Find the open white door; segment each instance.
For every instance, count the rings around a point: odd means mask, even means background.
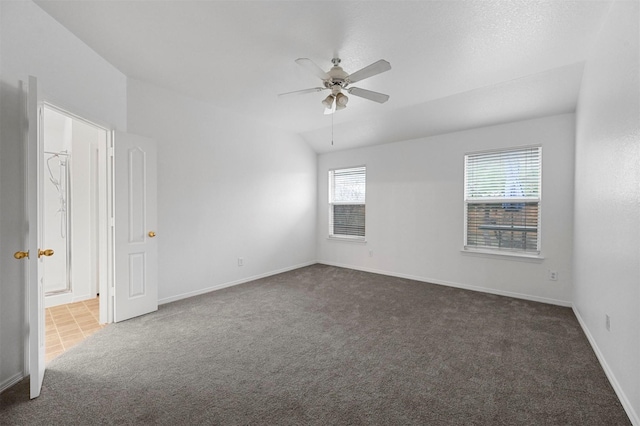
[[[42,216],[39,208],[42,197],[42,176],[43,140],[40,133],[42,129],[42,108],[38,100],[37,78],[30,76],[27,87],[27,118],[28,122],[26,167],[27,171],[26,188],[28,229],[26,237],[26,245],[28,252],[26,258],[28,263],[26,276],[28,300],[29,324],[29,351],[30,398],[35,398],[40,395],[45,369],[45,332],[44,309],[44,289],[42,277],[44,256],[50,256],[54,252],[41,249]]]
[[[158,305],[157,240],[156,236],[157,226],[157,158],[155,142],[151,139],[116,131],[114,148],[115,210],[115,286],[114,321],[118,322],[157,310]]]

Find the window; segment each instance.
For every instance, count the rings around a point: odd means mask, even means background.
[[[345,169],[329,170],[329,236],[333,237],[357,240],[364,240],[365,236],[365,208],[366,166]]]
[[[541,172],[541,147],[532,147],[510,150],[465,155],[465,249],[479,249],[536,254],[540,254],[540,230]]]

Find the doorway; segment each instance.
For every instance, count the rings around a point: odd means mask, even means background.
[[[43,263],[42,282],[45,294],[46,360],[50,360],[100,329],[109,321],[106,305],[99,297],[101,292],[106,300],[108,272],[108,244],[109,172],[107,151],[110,143],[110,132],[102,127],[50,104],[44,104],[42,130],[44,152],[42,160],[43,170],[41,205],[42,219],[41,235],[44,247],[52,249],[54,254]]]

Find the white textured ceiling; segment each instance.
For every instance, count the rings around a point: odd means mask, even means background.
[[[390,1],[62,1],[40,0],[37,4],[130,78],[143,80],[238,112],[252,118],[302,135],[317,152],[390,142],[527,118],[574,111],[582,72],[582,66],[611,1],[528,0]],[[321,102],[326,92],[277,99],[279,93],[319,86],[320,80],[293,62],[297,58],[306,56],[328,71],[333,56],[340,56],[344,70],[351,73],[379,59],[389,60],[393,69],[354,85],[391,95],[384,105],[351,96],[348,107],[334,115],[334,147],[331,143],[331,116],[323,115]]]

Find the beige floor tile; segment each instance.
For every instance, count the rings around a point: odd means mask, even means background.
[[[70,314],[66,314],[62,315],[54,315],[53,318],[54,322],[58,323],[63,322],[69,320],[73,320],[73,316]]]
[[[66,350],[67,350],[76,345],[85,339],[85,336],[82,336],[75,339],[63,341],[63,345],[65,349]]]
[[[58,333],[62,335],[63,334],[70,330],[74,330],[79,329],[79,328],[78,324],[74,321],[74,322],[68,324],[62,325],[58,325],[56,326]]]
[[[65,339],[73,337],[73,336],[82,335],[82,330],[78,327],[73,329],[67,330],[63,332],[59,332],[60,339],[64,340]]]
[[[47,340],[45,342],[45,347],[46,351],[49,351],[49,348],[52,347],[63,344],[60,338],[56,336],[55,339]]]
[[[69,342],[75,341],[79,341],[83,340],[84,336],[85,335],[81,332],[83,331],[78,331],[77,333],[71,334],[65,336],[61,336],[60,338],[61,342],[65,345]]]
[[[101,326],[97,325],[98,326],[93,326],[85,328],[82,328],[81,331],[86,335],[90,335],[103,328]]]
[[[46,353],[46,361],[48,362],[105,326],[98,323],[99,298],[86,301],[77,302],[67,305],[63,305],[45,309]]]
[[[76,324],[75,318],[65,319],[61,321],[56,321],[54,322],[55,326],[59,329],[62,327],[68,326],[68,325],[72,324]]]
[[[82,319],[78,319],[76,320],[76,324],[78,324],[78,326],[89,325],[97,324],[98,323],[94,320],[96,319],[88,319],[84,318]]]

